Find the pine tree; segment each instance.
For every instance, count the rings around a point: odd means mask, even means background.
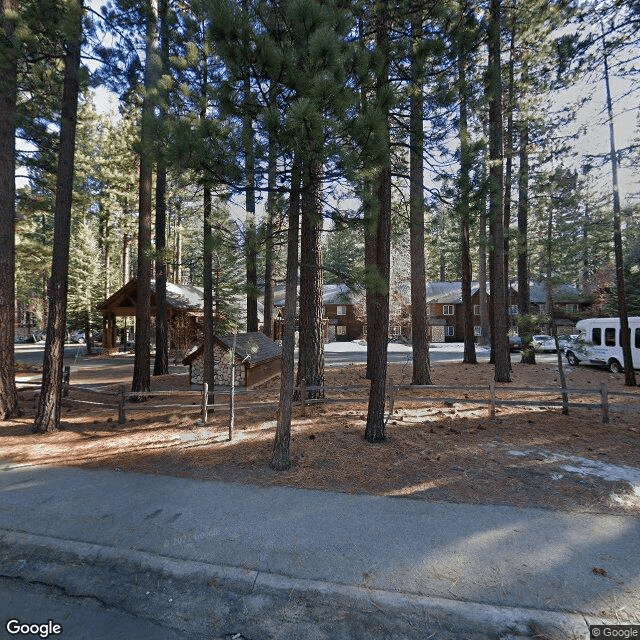
[[[56,194],[54,244],[51,276],[48,293],[48,311],[47,336],[44,355],[42,388],[35,418],[35,430],[41,433],[57,430],[59,426],[62,388],[62,377],[67,304],[69,247],[74,168],[75,139],[78,103],[83,14],[83,3],[68,1],[65,28],[64,84],[63,89]]]
[[[145,0],[145,23],[146,35],[144,95],[142,107],[140,138],[140,173],[138,199],[138,256],[134,367],[132,385],[132,391],[148,391],[150,387],[150,354],[151,236],[152,186],[154,155],[155,106],[159,66],[157,51],[157,0]],[[136,396],[139,400],[145,396]]]
[[[2,0],[0,19],[0,325],[4,328],[0,332],[0,420],[6,420],[20,413],[15,382],[14,358],[15,308],[15,144],[17,89],[17,69],[18,45],[15,36],[15,23],[18,11],[18,4],[16,0]]]

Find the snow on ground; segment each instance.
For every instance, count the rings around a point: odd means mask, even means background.
[[[513,450],[508,453],[515,457],[521,457],[533,454],[544,457],[545,461],[549,463],[561,463],[560,468],[566,472],[573,473],[583,476],[594,476],[607,481],[623,481],[629,483],[631,490],[631,495],[622,496],[615,494],[611,495],[612,500],[626,506],[640,505],[640,469],[624,465],[616,465],[581,457],[548,452],[540,450],[522,451]],[[558,480],[562,478],[561,474],[553,473],[552,477]]]

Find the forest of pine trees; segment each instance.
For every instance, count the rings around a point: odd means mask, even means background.
[[[37,432],[56,430],[60,416],[63,344],[68,331],[82,329],[89,347],[102,322],[96,306],[135,275],[138,293],[132,390],[141,401],[150,387],[150,356],[155,344],[154,375],[168,372],[166,313],[162,303],[166,281],[204,286],[205,379],[213,380],[212,333],[246,323],[247,330],[258,330],[257,301],[264,295],[266,332],[270,333],[274,286],[286,285],[280,406],[272,466],[287,468],[292,399],[295,387],[294,324],[299,306],[298,381],[319,387],[323,381],[322,288],[325,283],[344,283],[365,294],[370,392],[365,438],[370,441],[385,440],[386,355],[393,286],[406,284],[411,292],[414,384],[431,384],[424,292],[427,280],[461,281],[466,318],[464,362],[475,363],[470,282],[491,283],[490,305],[482,304],[483,324],[489,327],[496,381],[509,382],[507,289],[518,282],[520,310],[528,312],[528,281],[573,284],[589,293],[603,269],[614,273],[607,310],[623,319],[640,313],[638,204],[633,167],[638,165],[637,116],[639,15],[637,2],[596,2],[380,0],[197,0],[188,4],[162,0],[112,0],[107,4],[69,0],[0,0],[0,419],[19,414],[12,345],[18,316],[46,334],[43,382],[35,424]],[[149,286],[155,277],[158,312],[151,335]],[[634,371],[626,360],[626,384],[635,384]],[[229,301],[243,298],[242,313]],[[104,109],[106,95],[118,108]]]

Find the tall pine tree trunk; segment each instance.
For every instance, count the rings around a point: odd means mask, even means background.
[[[623,355],[626,386],[636,386],[635,370],[633,366],[628,315],[623,253],[622,248],[620,202],[617,169],[617,156],[615,143],[613,113],[609,79],[608,55],[604,32],[604,26],[601,22],[602,30],[602,35],[604,74],[606,89],[607,107],[609,122],[610,150],[610,158],[612,174],[613,200],[613,234],[616,271],[617,304],[620,321],[620,343]]]
[[[157,43],[157,0],[148,0],[147,9],[145,71],[145,96],[143,102],[140,140],[138,250],[136,316],[134,369],[132,384],[132,391],[148,391],[150,387],[150,337],[151,257],[152,179],[155,150],[154,138],[155,122],[155,93],[157,86],[158,74]],[[142,399],[143,395],[136,398]]]
[[[488,39],[489,61],[487,76],[487,87],[489,103],[489,213],[493,253],[491,287],[491,304],[494,319],[492,331],[494,350],[495,378],[496,382],[510,382],[510,366],[508,342],[508,322],[506,304],[506,279],[504,271],[503,181],[502,99],[500,47],[501,0],[490,0],[490,15]]]
[[[212,194],[209,186],[205,184],[203,200],[204,215],[203,224],[203,303],[204,307],[203,330],[203,382],[207,382],[210,392],[209,401],[213,403],[213,394],[215,382],[214,359],[214,342],[215,324],[213,306],[213,282],[212,275],[213,257],[212,250],[213,246],[212,227]]]
[[[529,133],[529,125],[525,115],[519,125],[519,158],[518,181],[518,258],[517,262],[518,278],[518,305],[520,314],[529,314],[530,308],[529,266],[528,245],[528,223],[529,201],[528,185],[529,181],[529,160],[528,155]],[[525,86],[528,79],[528,73],[526,63],[523,64],[522,81]]]
[[[298,271],[300,188],[301,173],[299,160],[295,158],[293,162],[288,213],[288,228],[286,278],[283,337],[282,348],[281,381],[277,423],[271,465],[275,470],[284,470],[290,466],[290,459],[289,452],[294,381],[294,370],[295,326],[297,299]]]
[[[263,331],[268,337],[273,338],[274,281],[275,245],[276,193],[276,143],[275,136],[270,134],[269,139],[267,188],[268,186],[267,207],[267,218],[265,238],[265,259],[264,308]]]
[[[303,169],[302,206],[302,222],[300,276],[299,325],[299,355],[297,377],[297,383],[300,387],[301,380],[305,380],[307,386],[323,387],[324,370],[323,309],[323,282],[321,237],[323,222],[322,218],[321,187],[322,168],[317,160],[311,159]],[[321,397],[321,391],[308,391],[308,397]]]
[[[166,203],[167,165],[164,148],[159,144],[157,164],[156,195],[155,240],[156,255],[155,266],[155,292],[156,310],[154,375],[165,375],[169,373],[168,359],[169,343],[166,290],[167,280],[167,266],[165,253],[166,241]],[[161,63],[163,73],[167,72],[169,61],[169,55],[168,0],[159,0],[159,12],[161,47]],[[160,112],[160,121],[163,122],[166,115],[166,91],[162,98],[162,106]]]
[[[69,3],[69,34],[66,39],[66,53],[64,59],[64,77],[58,162],[54,219],[54,240],[51,276],[48,288],[48,316],[46,340],[43,364],[43,380],[35,420],[35,431],[42,433],[57,430],[59,426],[61,405],[64,346],[66,323],[71,213],[73,189],[75,142],[76,133],[79,87],[79,78],[82,32],[83,4],[79,3]]]
[[[504,146],[505,164],[504,187],[503,217],[504,239],[504,273],[507,289],[507,309],[509,305],[508,298],[511,290],[509,278],[509,254],[511,213],[513,161],[513,138],[514,122],[513,118],[514,102],[514,81],[516,26],[516,13],[515,6],[513,3],[510,8],[511,16],[509,61],[508,68],[508,82],[506,112],[505,142]],[[510,316],[507,316],[507,321],[510,322]]]
[[[463,314],[464,347],[463,362],[477,364],[474,333],[473,308],[471,293],[472,267],[470,251],[470,202],[472,194],[471,181],[472,155],[469,143],[468,120],[468,90],[466,76],[467,51],[461,37],[458,38],[459,127],[460,147],[460,168],[458,214],[460,219],[461,261],[461,279]]]
[[[425,260],[424,207],[424,166],[423,158],[424,146],[423,116],[424,102],[423,93],[424,59],[414,51],[411,61],[412,91],[410,106],[410,243],[411,269],[411,312],[413,368],[412,375],[412,385],[431,385],[429,366],[429,343],[426,295]],[[412,21],[412,39],[417,47],[423,35],[422,20],[422,12],[418,7],[414,7]]]
[[[258,331],[258,318],[257,305],[258,293],[257,266],[257,243],[255,188],[255,143],[254,139],[251,86],[251,79],[247,68],[244,79],[243,96],[244,103],[243,130],[242,134],[245,157],[245,177],[246,181],[245,194],[245,207],[246,211],[245,224],[246,278],[247,332],[253,332]],[[248,1],[243,0],[243,9],[246,15],[248,12]]]
[[[365,437],[370,443],[386,439],[384,414],[386,386],[387,362],[387,346],[389,319],[390,240],[391,224],[391,167],[388,93],[389,89],[389,17],[387,3],[381,2],[376,5],[376,47],[381,56],[376,79],[376,99],[379,104],[382,129],[384,133],[379,143],[379,171],[377,189],[376,266],[379,281],[372,297],[372,306],[373,318],[368,318],[369,336],[371,343],[371,379]]]
[[[0,20],[0,274],[0,364],[0,420],[5,420],[20,414],[15,378],[14,349],[15,317],[15,140],[17,89],[17,44],[14,40],[14,29],[13,19],[18,13],[18,0],[2,0]]]

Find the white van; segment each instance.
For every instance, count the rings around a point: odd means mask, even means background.
[[[620,344],[620,318],[591,318],[577,322],[578,337],[566,347],[566,356],[570,365],[576,365],[582,362],[593,365],[608,367],[611,372],[618,373],[623,372],[623,359],[622,348]],[[631,339],[632,360],[634,369],[640,369],[640,317],[628,317]]]

